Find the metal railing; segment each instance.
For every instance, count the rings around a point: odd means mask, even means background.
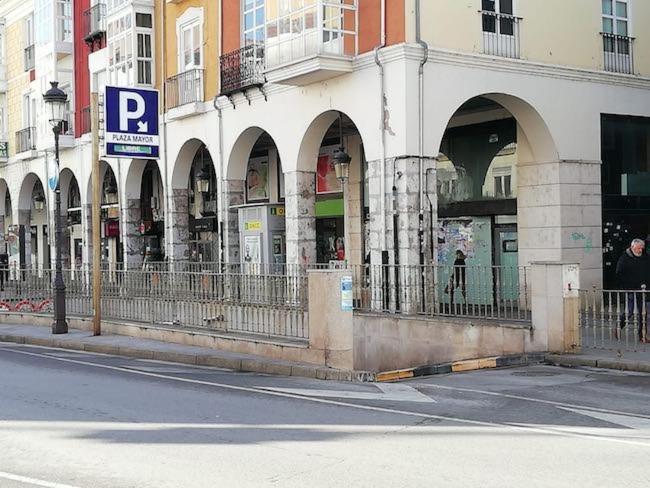
[[[607,71],[628,74],[634,74],[633,45],[634,38],[626,36],[605,33],[601,33],[603,40],[604,64],[604,69]]]
[[[264,44],[251,44],[234,51],[224,54],[220,56],[220,68],[221,94],[226,95],[245,90],[249,88],[262,86],[265,82],[264,71]]]
[[[340,57],[353,57],[357,55],[358,49],[358,11],[357,0],[317,0],[293,9],[288,13],[266,23],[266,36],[265,53],[266,67],[270,68],[299,60],[313,55],[324,55]]]
[[[36,127],[28,127],[16,132],[16,152],[19,153],[36,149],[35,148]]]
[[[35,46],[32,44],[24,49],[24,71],[29,71],[35,68]]]
[[[166,108],[167,110],[187,104],[197,102],[202,102],[204,99],[203,78],[204,69],[192,69],[171,77],[166,80]]]
[[[353,296],[355,310],[366,312],[395,313],[410,315],[466,317],[485,319],[493,319],[515,321],[531,321],[528,278],[528,267],[484,266],[418,266],[364,265],[353,267]]]
[[[483,43],[483,52],[486,54],[511,58],[520,58],[520,18],[512,15],[483,10],[480,11],[482,19]]]
[[[106,7],[104,3],[98,3],[83,12],[82,19],[82,30],[85,40],[89,41],[98,36],[102,35],[106,30],[105,20],[106,16]]]
[[[90,106],[86,106],[81,109],[80,114],[80,134],[86,134],[91,132],[91,110]]]
[[[154,324],[173,327],[207,329],[216,331],[302,339],[309,338],[307,294],[307,278],[305,274],[285,275],[209,272],[186,272],[151,270],[122,270],[106,269],[101,271],[102,293],[101,297],[102,317],[111,320]],[[1,272],[3,284],[0,299],[0,310],[39,313],[51,311],[53,270],[12,269]],[[89,316],[92,312],[92,270],[64,270],[67,312],[74,316]]]
[[[595,288],[580,291],[580,312],[579,321],[581,336],[581,344],[583,348],[637,351],[650,352],[650,346],[645,342],[648,338],[648,313],[650,309],[650,292],[644,287],[639,290],[604,290]]]

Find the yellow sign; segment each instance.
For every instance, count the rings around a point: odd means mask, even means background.
[[[260,220],[253,220],[255,221],[251,221],[245,222],[245,230],[248,231],[257,230],[261,230],[262,226],[262,224]]]

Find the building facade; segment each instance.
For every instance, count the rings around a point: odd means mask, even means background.
[[[90,93],[109,85],[153,87],[161,91],[161,158],[154,160],[103,157],[102,256],[108,262],[139,266],[145,260],[312,265],[344,260],[354,264],[451,264],[456,251],[462,250],[471,266],[524,266],[536,261],[567,261],[581,264],[583,285],[613,285],[612,268],[630,238],[650,235],[650,34],[641,28],[650,21],[650,4],[643,0],[548,0],[542,10],[535,0],[300,0],[107,0],[38,0],[22,2],[0,1],[2,67],[0,74],[0,166],[1,232],[13,261],[26,266],[50,266],[53,215],[48,180],[53,174],[52,142],[40,96],[55,77],[70,95],[70,121],[62,144],[60,180],[67,223],[67,258],[71,266],[90,262]],[[333,159],[340,148],[351,158],[349,179],[343,184],[335,177]]]

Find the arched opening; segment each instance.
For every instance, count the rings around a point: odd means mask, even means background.
[[[19,222],[14,234],[10,238],[13,244],[9,244],[13,252],[9,255],[10,264],[17,266],[35,269],[47,269],[51,267],[50,246],[50,236],[48,222],[48,207],[47,196],[40,178],[33,173],[29,173],[24,179],[20,190],[18,214]]]
[[[13,228],[13,212],[11,196],[7,183],[4,179],[0,179],[0,269],[7,269],[9,262],[9,243],[8,241],[9,233]],[[3,276],[1,277],[3,280],[7,277]]]
[[[366,232],[369,215],[368,189],[365,183],[366,164],[362,140],[357,126],[346,114],[338,111],[328,111],[318,116],[310,125],[301,142],[299,154],[299,162],[306,171],[315,171],[313,194],[303,205],[313,205],[314,211],[315,249],[313,251],[312,262],[327,264],[346,262],[359,265],[367,260]],[[336,167],[336,153],[349,156],[347,174],[337,176]],[[297,261],[307,254],[304,246],[299,246]]]
[[[79,186],[76,178],[70,169],[66,168],[60,172],[61,202],[61,209],[65,224],[63,236],[62,249],[62,264],[65,269],[80,268],[82,264],[83,237],[82,214],[81,196]]]
[[[101,243],[102,247],[101,256],[102,261],[110,264],[123,263],[123,250],[120,232],[120,213],[119,188],[117,179],[110,165],[103,161],[101,163],[101,169],[103,173],[101,191]]]
[[[449,283],[440,299],[454,305],[490,305],[495,301],[506,302],[514,300],[519,296],[522,268],[538,256],[549,256],[540,250],[543,245],[543,237],[535,243],[531,242],[531,228],[540,225],[525,218],[519,226],[520,198],[524,195],[526,216],[535,205],[542,206],[544,202],[531,202],[530,177],[523,184],[518,174],[522,164],[530,165],[538,161],[544,162],[557,160],[550,135],[539,115],[532,108],[519,99],[502,95],[491,95],[472,98],[460,106],[450,119],[442,139],[436,163],[437,203],[437,220],[435,254],[431,257],[442,267],[438,282]],[[454,288],[461,286],[449,271],[453,265],[466,266],[467,274],[463,273],[463,293],[453,293]]]
[[[190,261],[207,262],[217,262],[219,257],[218,221],[217,216],[218,206],[216,174],[211,156],[205,145],[201,144],[194,155],[187,182],[187,204],[189,219],[189,234],[188,245],[189,257]]]
[[[142,246],[142,252],[143,260],[147,262],[159,262],[164,260],[164,190],[161,175],[156,161],[148,161],[145,165],[142,175],[140,194],[140,208],[141,222],[139,227],[140,233],[143,239]]]

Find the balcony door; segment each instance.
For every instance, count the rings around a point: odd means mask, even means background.
[[[484,47],[485,54],[519,58],[517,38],[517,24],[514,15],[514,8],[513,4],[514,0],[482,0],[482,24]]]
[[[180,25],[179,30],[179,59],[177,87],[180,105],[197,101],[203,100],[201,70],[203,67],[203,53],[202,18],[198,16]]]
[[[631,39],[629,30],[629,9],[628,0],[602,0],[603,38],[605,70],[627,73],[632,73],[631,44]]]

